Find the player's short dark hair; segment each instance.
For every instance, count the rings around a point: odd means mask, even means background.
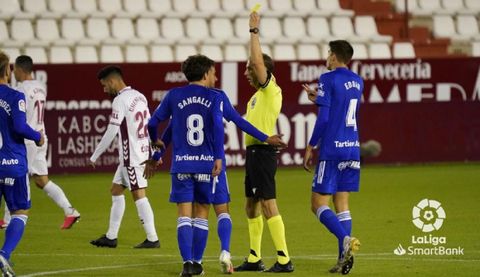
[[[211,59],[204,55],[199,54],[190,56],[182,63],[181,68],[182,71],[189,82],[200,81],[206,73],[215,65],[215,62]]]
[[[97,75],[97,79],[100,80],[104,79],[112,75],[116,75],[122,78],[123,78],[123,74],[121,69],[120,68],[120,67],[112,65],[110,65],[103,68],[99,71]]]
[[[335,54],[335,55],[339,61],[344,63],[347,64],[350,62],[354,52],[353,48],[349,42],[345,40],[335,40],[329,42],[330,51]]]
[[[15,66],[22,69],[23,71],[27,73],[31,73],[33,70],[33,61],[31,57],[27,55],[21,55],[17,57],[15,61]]]
[[[263,58],[264,64],[268,72],[273,73],[274,71],[274,62],[272,58],[268,55],[264,53],[262,54]]]
[[[9,56],[5,53],[1,51],[0,52],[0,78],[2,78],[6,76],[7,67],[11,66],[10,65],[9,62]]]

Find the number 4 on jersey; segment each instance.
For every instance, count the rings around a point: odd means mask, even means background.
[[[346,118],[346,126],[349,127],[354,127],[354,131],[358,131],[357,130],[356,111],[358,99],[351,99],[349,105]]]

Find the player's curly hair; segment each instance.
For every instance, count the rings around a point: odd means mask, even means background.
[[[345,63],[343,64],[347,64],[350,62],[354,52],[353,48],[349,42],[345,40],[335,40],[329,42],[330,51],[336,55],[338,61]]]
[[[189,82],[200,81],[204,76],[215,64],[213,60],[204,55],[199,54],[190,56],[182,63],[181,68],[182,71]]]

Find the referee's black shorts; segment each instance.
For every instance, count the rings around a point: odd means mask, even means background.
[[[269,199],[276,199],[276,190],[275,177],[277,166],[277,149],[269,145],[252,145],[247,147],[246,152],[246,163],[245,170],[246,168],[245,183],[245,196],[251,198],[268,200]]]

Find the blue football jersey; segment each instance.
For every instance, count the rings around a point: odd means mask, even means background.
[[[249,134],[257,139],[261,141],[264,141],[269,137],[257,129],[242,117],[236,110],[232,105],[228,97],[224,91],[217,89],[212,89],[218,92],[220,98],[223,104],[223,118],[228,121],[233,123],[243,131]],[[169,122],[168,126],[164,130],[161,139],[164,143],[166,147],[171,143],[172,139],[172,122]],[[158,161],[163,155],[164,151],[163,150],[160,152],[156,151],[151,158]],[[224,171],[226,167],[226,161],[224,155],[222,158],[223,164],[222,164]]]
[[[149,127],[167,119],[171,117],[171,131],[173,147],[171,173],[211,173],[215,159],[222,159],[224,155],[223,149],[224,133],[222,114],[222,98],[217,90],[194,84],[170,90],[154,113],[149,123]]]
[[[360,146],[357,121],[362,94],[364,86],[362,78],[346,68],[336,68],[335,70],[322,74],[320,77],[318,85],[318,94],[315,103],[321,107],[329,107],[328,123],[319,142],[319,160],[360,160]]]
[[[28,168],[26,150],[24,139],[28,139],[38,141],[40,138],[40,133],[35,131],[28,126],[26,122],[26,106],[24,94],[17,91],[3,84],[0,87],[0,177],[17,177],[27,174]]]

